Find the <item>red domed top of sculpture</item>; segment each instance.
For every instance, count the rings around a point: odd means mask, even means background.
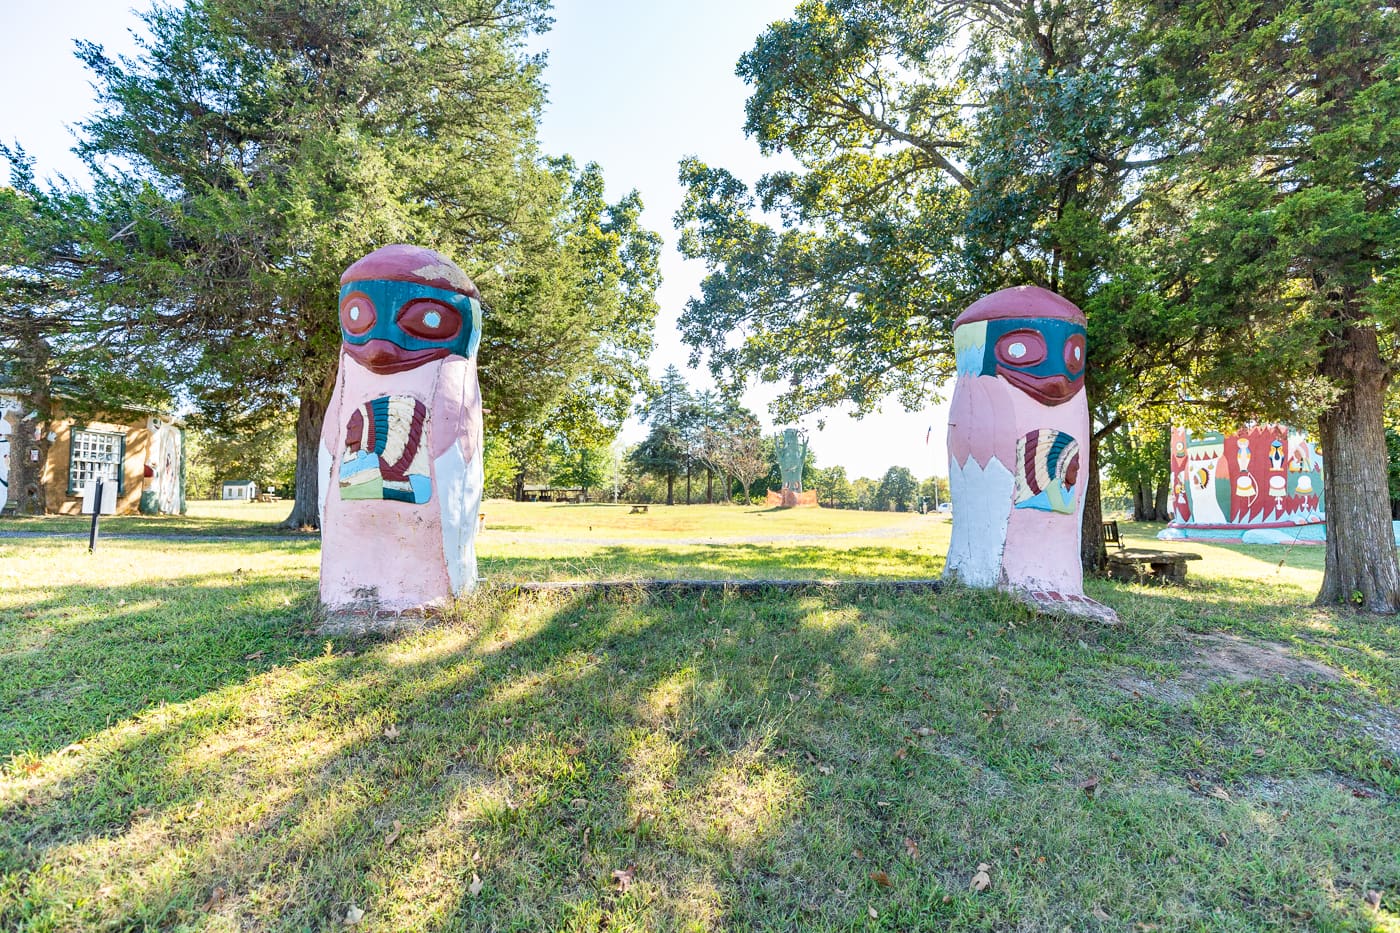
[[[375,250],[349,266],[341,276],[340,282],[342,286],[350,282],[369,280],[386,280],[412,282],[432,287],[446,289],[468,295],[479,300],[480,294],[476,286],[456,264],[435,250],[406,244],[391,244]]]
[[[1007,288],[983,297],[972,304],[956,319],[954,327],[974,322],[1012,318],[1042,318],[1066,320],[1083,326],[1087,324],[1084,313],[1070,301],[1055,293],[1041,287],[1028,285]]]

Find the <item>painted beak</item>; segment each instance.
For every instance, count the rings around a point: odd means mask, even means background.
[[[407,350],[387,340],[375,338],[361,345],[344,344],[346,352],[359,363],[374,372],[380,374],[391,374],[414,368],[426,362],[446,356],[451,352],[446,348],[430,348],[413,351]]]
[[[1038,376],[999,366],[998,371],[1006,380],[1042,403],[1051,406],[1062,404],[1070,399],[1083,388],[1083,376],[1072,381],[1063,375]]]

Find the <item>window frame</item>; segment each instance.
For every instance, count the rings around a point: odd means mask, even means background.
[[[69,433],[69,453],[67,494],[71,496],[81,496],[84,490],[76,487],[74,481],[74,466],[78,445],[78,434],[85,434],[118,438],[116,470],[118,490],[116,495],[121,496],[125,493],[125,466],[127,439],[126,432],[111,430],[102,430],[73,426]]]

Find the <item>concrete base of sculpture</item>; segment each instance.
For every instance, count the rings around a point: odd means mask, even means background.
[[[1084,619],[1104,625],[1117,625],[1120,621],[1114,610],[1086,596],[1043,591],[1011,590],[1012,595],[1035,612],[1050,615],[1065,615]]]
[[[819,507],[818,497],[815,490],[796,492],[786,489],[779,492],[769,490],[766,495],[766,504],[770,507],[783,508],[806,507]]]

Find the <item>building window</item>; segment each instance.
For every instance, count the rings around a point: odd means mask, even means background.
[[[81,494],[88,484],[100,477],[105,481],[116,481],[119,495],[123,493],[124,480],[122,466],[124,458],[125,434],[73,430],[71,444],[68,494]]]

